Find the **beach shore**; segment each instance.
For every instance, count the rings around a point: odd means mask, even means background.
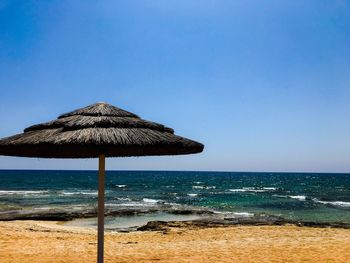
[[[330,228],[300,227],[292,225],[284,226],[239,226],[204,228],[179,227],[171,228],[167,231],[141,231],[126,233],[107,232],[105,236],[105,262],[242,262],[349,262],[350,254],[350,229]],[[96,234],[95,230],[64,226],[60,222],[49,221],[11,221],[7,222],[0,222],[0,262],[96,262]]]

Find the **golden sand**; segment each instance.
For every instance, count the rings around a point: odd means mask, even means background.
[[[350,262],[350,230],[345,229],[300,227],[290,225],[286,226],[254,226],[196,229],[173,228],[168,233],[154,232],[106,233],[105,240],[105,262],[256,262]],[[92,230],[62,226],[56,222],[19,221],[0,222],[0,262],[96,262],[96,233]]]

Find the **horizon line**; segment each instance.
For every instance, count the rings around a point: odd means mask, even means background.
[[[147,169],[130,169],[110,170],[106,169],[106,172],[138,172],[142,171],[147,172],[195,172],[208,173],[212,172],[219,173],[260,173],[269,174],[267,173],[274,174],[350,174],[350,172],[326,172],[304,171],[239,171],[217,170],[169,170],[153,169],[155,170]],[[14,169],[0,168],[0,171],[90,171],[94,171],[98,172],[98,169],[84,169],[86,170],[78,169]]]

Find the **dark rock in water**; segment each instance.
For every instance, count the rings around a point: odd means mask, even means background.
[[[97,214],[93,211],[84,211],[84,212],[61,210],[57,209],[43,210],[36,210],[17,210],[2,212],[0,212],[0,221],[23,220],[32,220],[55,221],[67,221],[72,220],[76,218],[91,217],[95,217],[93,216]]]
[[[193,214],[193,211],[189,210],[176,210],[178,211],[174,211],[173,214],[180,215],[188,215]]]
[[[279,226],[289,224],[293,224],[298,226],[317,227],[324,227],[343,228],[350,229],[350,224],[340,223],[322,223],[306,222],[302,222],[287,220],[281,217],[275,216],[259,215],[250,217],[228,218],[221,219],[219,218],[205,218],[196,220],[184,221],[171,221],[167,222],[161,221],[152,221],[141,227],[137,228],[137,231],[166,231],[170,228],[203,228],[220,227],[224,227],[244,225],[256,226],[273,225],[277,225]]]
[[[170,209],[167,211],[166,212],[177,215],[195,215],[193,214],[200,215],[212,215],[215,213],[209,210],[204,210],[196,209],[198,210],[188,209]]]
[[[145,225],[138,228],[137,227],[137,231],[162,231],[166,230],[169,226],[169,224],[167,224],[172,222],[160,221],[150,221]],[[176,222],[178,222],[177,220]]]
[[[237,225],[282,225],[287,224],[292,222],[281,217],[272,215],[254,215],[256,216],[248,217],[224,218],[225,221],[229,221],[232,226],[232,224]]]
[[[69,221],[74,219],[85,218],[90,218],[97,217],[97,210],[92,207],[81,207],[77,208],[65,207],[59,208],[37,209],[10,210],[0,212],[0,221],[23,220],[65,221]],[[203,209],[191,209],[187,207],[172,207],[168,205],[152,207],[126,207],[120,206],[110,207],[106,207],[105,212],[105,216],[131,216],[149,214],[158,212],[162,212],[171,214],[182,215],[211,215],[214,213],[212,211]]]

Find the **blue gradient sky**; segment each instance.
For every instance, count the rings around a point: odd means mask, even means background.
[[[204,153],[191,156],[108,159],[107,169],[227,170],[236,171],[301,171],[350,172],[350,1],[341,0],[239,1],[195,1],[187,0],[167,1],[163,0],[143,1],[20,1],[0,0],[0,113],[1,119],[0,138],[20,132],[29,125],[54,119],[61,113],[99,101],[105,101],[135,113],[146,119],[162,123],[175,129],[176,133],[203,142],[206,147]],[[0,168],[77,169],[97,169],[97,160],[53,160],[0,157]]]

